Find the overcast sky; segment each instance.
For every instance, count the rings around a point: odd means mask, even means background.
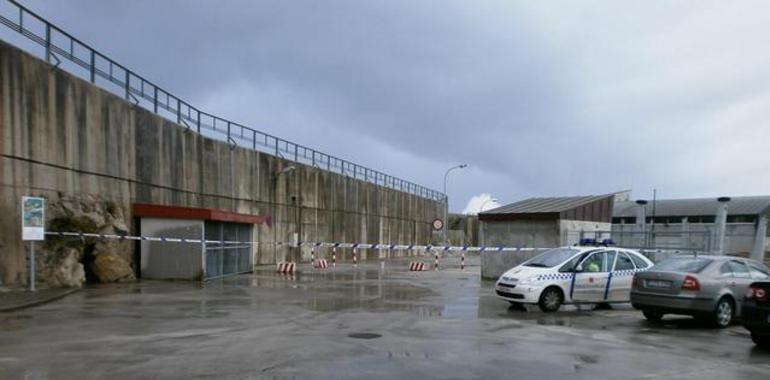
[[[770,1],[676,1],[384,1],[31,1],[23,2],[65,30],[206,111],[441,191],[446,168],[464,162],[470,167],[450,174],[448,192],[452,211],[462,211],[472,197],[485,193],[505,204],[532,196],[589,195],[632,188],[635,198],[648,198],[655,187],[662,197],[770,194]]]

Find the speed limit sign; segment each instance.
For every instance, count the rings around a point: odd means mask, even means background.
[[[444,224],[443,220],[437,218],[433,220],[432,225],[433,229],[437,231],[442,230],[444,226]]]

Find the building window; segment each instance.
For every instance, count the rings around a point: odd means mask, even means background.
[[[756,216],[752,215],[728,215],[727,219],[727,223],[756,223]]]

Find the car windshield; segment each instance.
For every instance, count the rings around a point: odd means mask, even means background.
[[[654,265],[650,270],[657,271],[683,272],[692,273],[698,273],[714,260],[703,258],[687,257],[689,258],[670,258],[662,261]]]
[[[577,249],[563,248],[559,248],[555,249],[549,250],[535,257],[524,263],[524,266],[548,268],[554,267],[566,261],[579,252]]]

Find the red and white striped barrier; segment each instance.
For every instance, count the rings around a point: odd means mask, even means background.
[[[323,259],[318,259],[316,264],[315,265],[316,268],[320,269],[324,269],[328,268],[328,265],[327,260]]]
[[[460,270],[463,271],[464,271],[465,267],[465,254],[463,251],[461,254],[461,259]]]
[[[333,268],[336,268],[336,248],[335,246],[332,250],[332,264]]]
[[[295,273],[296,269],[296,267],[295,263],[291,262],[287,263],[281,263],[277,264],[277,272],[281,274],[291,274]]]
[[[439,253],[437,252],[435,253],[434,270],[437,271],[439,270]]]
[[[426,269],[426,264],[423,262],[412,262],[411,261],[409,270],[412,271],[425,271]]]

